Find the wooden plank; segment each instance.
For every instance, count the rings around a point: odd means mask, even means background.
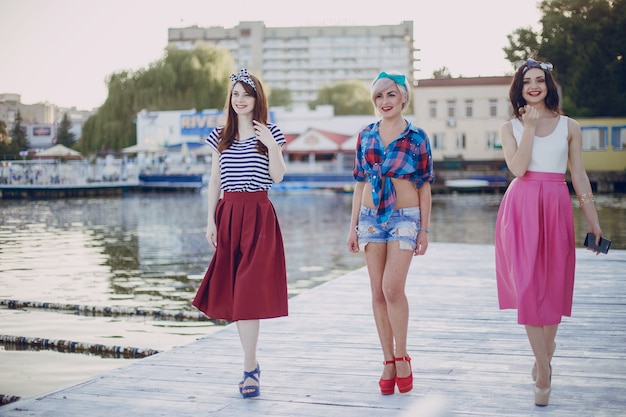
[[[241,350],[235,326],[231,325],[193,343],[175,348],[65,389],[0,407],[0,416],[39,416],[43,415],[88,416],[129,415],[138,416],[232,416],[237,415],[310,417],[357,416],[533,416],[548,413],[553,416],[625,416],[626,405],[626,251],[613,251],[607,256],[596,256],[582,249],[577,252],[578,260],[573,317],[564,319],[557,338],[557,349],[553,362],[554,376],[550,407],[534,407],[531,373],[533,360],[523,327],[518,325],[515,310],[499,311],[497,303],[492,245],[431,244],[428,255],[413,259],[407,286],[411,312],[408,349],[413,361],[415,388],[410,394],[380,396],[377,383],[382,367],[382,357],[371,311],[368,277],[364,267],[306,292],[290,300],[290,317],[262,321],[259,351],[262,373],[262,396],[253,400],[242,400],[236,386],[241,377]]]

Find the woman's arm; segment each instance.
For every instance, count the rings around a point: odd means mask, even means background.
[[[268,147],[269,167],[269,172],[270,176],[275,183],[281,182],[283,178],[286,171],[286,165],[283,157],[282,150],[282,146],[275,142],[273,146]]]
[[[591,184],[586,173],[582,156],[582,133],[579,125],[574,119],[568,118],[568,132],[569,150],[568,155],[572,184],[588,224],[589,229],[596,237],[596,243],[599,244],[600,237],[602,236],[602,231],[600,227],[599,220],[593,199]]]
[[[217,247],[215,216],[216,208],[221,192],[221,180],[220,176],[219,153],[213,149],[212,154],[211,169],[208,186],[208,205],[207,228],[205,237],[213,247]]]
[[[420,230],[418,232],[416,249],[415,250],[414,255],[424,255],[428,247],[428,233],[432,203],[431,183],[425,181],[418,189],[420,213]]]
[[[362,197],[365,185],[365,181],[357,181],[354,189],[352,203],[351,217],[349,233],[347,244],[348,244],[348,250],[353,253],[359,253],[358,237],[356,231],[356,227],[358,224],[358,219],[361,206],[362,202]]]
[[[528,169],[533,147],[533,142],[535,138],[535,125],[524,125],[524,131],[519,146],[513,135],[513,125],[510,121],[500,126],[500,137],[502,141],[502,148],[504,151],[504,158],[509,169],[516,177],[520,177],[524,175]]]
[[[282,146],[276,142],[276,139],[267,126],[255,120],[253,120],[254,129],[257,137],[267,148],[269,161],[269,174],[275,184],[281,182],[286,171],[286,166],[282,152]]]

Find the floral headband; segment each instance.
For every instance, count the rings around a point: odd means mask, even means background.
[[[522,74],[523,74],[528,70],[532,68],[539,68],[545,71],[552,71],[553,69],[553,64],[549,62],[539,62],[529,58],[525,63],[526,65],[524,69],[522,70]]]
[[[238,82],[243,82],[249,85],[256,91],[256,87],[254,82],[250,76],[246,68],[242,68],[239,73],[235,73],[230,75],[230,79],[231,79],[233,85]]]

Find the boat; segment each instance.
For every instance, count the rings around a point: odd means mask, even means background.
[[[182,173],[162,174],[140,173],[139,176],[139,186],[143,189],[182,189],[197,190],[202,188],[208,184],[205,174],[195,173]]]
[[[446,180],[444,183],[446,187],[460,189],[474,189],[488,187],[490,184],[488,180],[478,179],[456,179],[452,180]]]
[[[355,182],[352,173],[290,173],[287,171],[281,182],[272,186],[272,189],[276,191],[288,191],[314,189],[326,189],[340,191],[352,191]]]
[[[483,175],[481,176],[476,176],[469,178],[460,178],[445,180],[444,183],[445,187],[452,190],[460,192],[491,191],[505,191],[509,182],[505,176],[501,175]]]

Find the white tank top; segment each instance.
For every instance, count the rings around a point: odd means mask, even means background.
[[[534,139],[530,163],[528,167],[528,171],[557,173],[565,173],[567,168],[569,144],[568,141],[568,120],[567,116],[560,116],[559,122],[553,132],[544,137],[535,136]],[[513,134],[519,147],[522,136],[523,130],[523,125],[519,119],[512,119]]]

